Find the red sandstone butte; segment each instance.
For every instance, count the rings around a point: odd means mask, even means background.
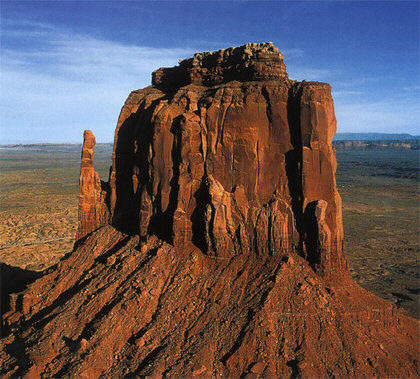
[[[27,288],[3,318],[5,335],[2,341],[2,376],[51,377],[129,377],[140,376],[163,377],[418,377],[419,324],[389,303],[364,290],[351,279],[343,249],[343,230],[340,199],[335,182],[336,160],[332,144],[336,123],[330,85],[323,83],[288,80],[282,54],[271,44],[248,44],[240,47],[209,53],[200,53],[172,68],[159,69],[153,73],[152,86],[131,93],[123,107],[117,124],[108,191],[103,193],[93,167],[93,136],[87,131],[83,149],[80,185],[78,241],[74,251]]]

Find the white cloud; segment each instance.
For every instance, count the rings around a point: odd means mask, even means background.
[[[0,105],[1,121],[0,143],[23,141],[28,142],[48,141],[53,142],[68,141],[81,141],[83,129],[91,129],[101,142],[112,141],[117,116],[126,97],[131,90],[145,87],[150,84],[152,71],[163,66],[173,66],[182,58],[190,56],[198,50],[213,50],[209,41],[193,48],[158,48],[143,46],[128,45],[63,30],[52,25],[25,21],[6,20],[2,25],[2,38],[16,41],[6,49],[3,44]],[[333,81],[343,73],[332,69],[315,69],[308,67],[295,67],[288,66],[289,78],[303,80],[316,80],[332,82],[339,131],[367,131],[420,133],[418,129],[420,114],[419,105],[399,97],[397,101],[363,102],[362,97],[368,93],[368,86],[382,78],[367,77],[346,81]],[[296,48],[282,51],[286,59],[304,56],[304,50]],[[418,90],[420,86],[406,86],[405,93]],[[14,48],[10,46],[21,46],[24,41],[25,49]]]
[[[1,123],[0,142],[16,140],[32,141],[45,139],[51,141],[76,141],[81,139],[83,129],[92,129],[100,141],[112,141],[117,115],[129,91],[151,85],[151,72],[160,67],[176,65],[179,59],[190,56],[194,51],[186,48],[158,48],[143,46],[125,45],[88,36],[67,32],[45,24],[26,22],[14,22],[9,20],[6,24],[13,28],[3,30],[3,36],[25,42],[36,40],[36,45],[24,50],[11,48],[3,49],[1,66],[2,70],[1,81],[2,94],[0,102],[1,110]]]
[[[364,93],[363,91],[349,90],[334,90],[333,88],[332,93],[333,98],[343,97],[350,96],[362,95]]]
[[[378,93],[377,87],[387,83],[386,78],[379,76],[367,76],[346,80],[338,80],[333,82],[333,89],[332,93],[335,103],[335,110],[339,132],[379,132],[420,134],[420,104],[401,90],[395,87]],[[415,91],[415,85],[406,90],[409,91]]]
[[[420,128],[419,122],[420,118],[420,103],[405,100],[391,101],[387,101],[350,103],[335,101],[335,110],[339,132],[379,132],[420,134]]]
[[[294,48],[290,49],[286,49],[280,50],[281,52],[284,56],[286,61],[290,59],[291,60],[296,59],[294,58],[299,58],[304,56],[304,50],[299,48]]]
[[[415,92],[420,91],[420,85],[412,85],[414,86],[403,87],[404,91],[411,92]]]
[[[313,81],[322,81],[322,80],[330,82],[332,78],[340,72],[338,70],[328,69],[318,69],[307,67],[288,67],[287,71],[290,78],[302,81],[302,80]]]
[[[335,86],[345,88],[356,87],[360,88],[361,87],[365,87],[371,85],[371,83],[374,83],[380,81],[384,79],[383,77],[371,77],[365,76],[367,77],[355,77],[350,80],[340,80],[335,82]]]
[[[215,45],[222,42],[202,41],[190,41],[189,45],[195,48],[158,48],[145,46],[127,45],[62,29],[54,25],[24,20],[12,20],[8,19],[3,22],[3,38],[15,43],[3,47],[1,64],[2,68],[1,82],[2,94],[0,99],[1,121],[0,143],[15,141],[80,141],[84,129],[91,129],[97,137],[98,141],[112,141],[117,116],[125,99],[130,91],[150,85],[152,72],[158,68],[177,64],[180,59],[190,56],[198,50],[214,50]],[[290,58],[303,56],[303,50],[296,48],[283,51]],[[317,79],[327,76],[322,70],[313,70],[308,72],[308,77]]]
[[[41,22],[31,20],[23,19],[16,19],[4,18],[2,21],[4,25],[8,27],[12,26],[23,27],[27,26],[28,27],[32,27],[47,29],[57,29],[52,25]]]

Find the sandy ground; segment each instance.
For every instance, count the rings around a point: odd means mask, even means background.
[[[418,263],[419,241],[419,190],[416,180],[403,178],[389,178],[372,174],[368,168],[364,170],[365,175],[361,175],[359,166],[343,152],[337,155],[343,162],[337,173],[337,183],[343,199],[343,214],[345,229],[346,253],[349,259],[351,272],[356,281],[372,292],[395,303],[419,319],[419,272]],[[41,271],[57,263],[64,255],[72,250],[77,226],[77,193],[79,169],[79,147],[75,146],[71,150],[54,148],[38,151],[6,150],[0,148],[0,263],[30,271]],[[109,164],[109,146],[100,147],[95,163],[102,179],[106,180]],[[370,164],[376,164],[370,159]]]

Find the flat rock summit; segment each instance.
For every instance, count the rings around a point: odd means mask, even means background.
[[[84,134],[80,180],[78,234],[74,250],[23,292],[10,296],[10,309],[3,317],[3,338],[1,344],[1,376],[9,377],[192,377],[419,377],[418,349],[419,324],[392,304],[364,290],[352,280],[344,253],[341,201],[335,182],[336,161],[332,141],[337,128],[330,84],[289,80],[282,54],[271,43],[251,44],[214,52],[199,53],[171,68],[160,68],[152,74],[152,86],[131,93],[122,108],[116,129],[109,181],[102,184],[93,166],[95,139],[91,131]]]

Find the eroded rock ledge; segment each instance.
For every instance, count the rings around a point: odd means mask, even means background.
[[[286,67],[283,61],[283,56],[272,43],[251,43],[242,46],[210,52],[197,53],[191,58],[180,61],[179,66],[171,68],[161,68],[152,73],[152,84],[159,88],[169,90],[190,84],[209,86],[235,81],[243,82],[287,79]]]

